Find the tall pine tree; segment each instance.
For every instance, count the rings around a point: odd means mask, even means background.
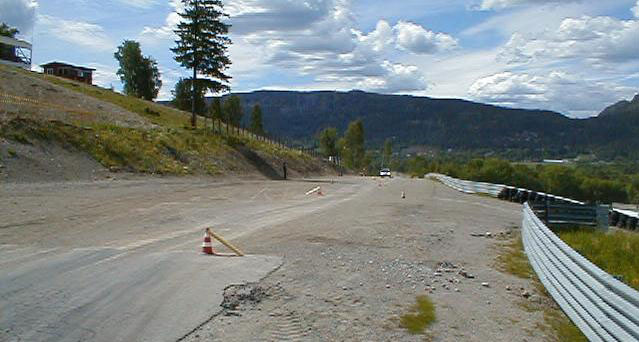
[[[182,0],[184,7],[184,12],[179,14],[182,19],[175,31],[179,38],[176,42],[176,47],[171,49],[175,55],[175,60],[185,67],[193,70],[192,85],[193,96],[191,126],[196,127],[196,112],[195,97],[196,88],[210,90],[216,93],[230,88],[227,84],[231,77],[224,73],[231,63],[227,55],[228,46],[232,43],[228,35],[230,25],[224,23],[221,19],[228,16],[223,10],[223,4],[221,0]],[[212,78],[197,79],[198,73]]]
[[[259,104],[255,104],[252,112],[250,126],[252,132],[256,134],[260,134],[260,135],[264,134],[264,131],[262,119],[262,112],[260,107]]]

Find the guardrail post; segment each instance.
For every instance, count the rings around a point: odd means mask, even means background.
[[[609,213],[611,209],[611,206],[607,205],[597,205],[596,208],[596,215],[597,227],[600,229],[605,230],[607,231],[609,227]]]

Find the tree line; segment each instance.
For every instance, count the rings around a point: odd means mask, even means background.
[[[214,117],[226,122],[238,125],[241,119],[241,110],[238,99],[232,98],[225,102],[224,112],[228,115],[222,115],[221,106],[215,104],[208,110],[205,101],[205,95],[210,92],[214,94],[230,90],[229,82],[231,77],[225,73],[231,63],[227,53],[228,48],[232,42],[228,35],[230,26],[222,20],[227,17],[222,0],[182,0],[184,11],[177,14],[182,18],[174,31],[178,38],[175,47],[170,49],[175,54],[174,59],[183,67],[192,71],[192,77],[179,79],[172,92],[174,97],[173,103],[180,109],[191,111],[191,126],[196,127],[197,115],[205,115],[209,113]],[[123,91],[127,95],[150,100],[156,99],[162,84],[161,75],[156,62],[151,56],[143,56],[139,42],[132,40],[125,40],[113,55],[120,65],[117,73],[123,85]],[[256,133],[264,133],[261,121],[261,112],[253,114],[259,122],[252,125]],[[258,107],[253,112],[260,111]]]
[[[372,150],[366,151],[365,135],[363,121],[359,119],[350,122],[342,137],[340,137],[337,128],[333,127],[329,127],[322,130],[317,134],[317,140],[319,144],[320,152],[325,158],[334,157],[340,160],[343,166],[361,173],[368,174],[377,174],[379,167],[388,167],[393,164],[392,157],[392,141],[388,138],[384,144],[381,155],[381,163],[375,160],[375,155]]]

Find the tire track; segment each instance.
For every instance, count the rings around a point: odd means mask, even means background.
[[[307,330],[303,326],[300,316],[294,311],[282,313],[276,311],[269,314],[274,317],[276,322],[271,333],[272,341],[285,341],[294,342],[303,341],[307,335]]]

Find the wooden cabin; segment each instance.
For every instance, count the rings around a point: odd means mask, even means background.
[[[70,64],[58,62],[52,62],[46,64],[40,65],[43,69],[44,74],[53,75],[77,81],[85,83],[92,85],[92,73],[97,69],[83,67],[79,66],[75,66]]]

